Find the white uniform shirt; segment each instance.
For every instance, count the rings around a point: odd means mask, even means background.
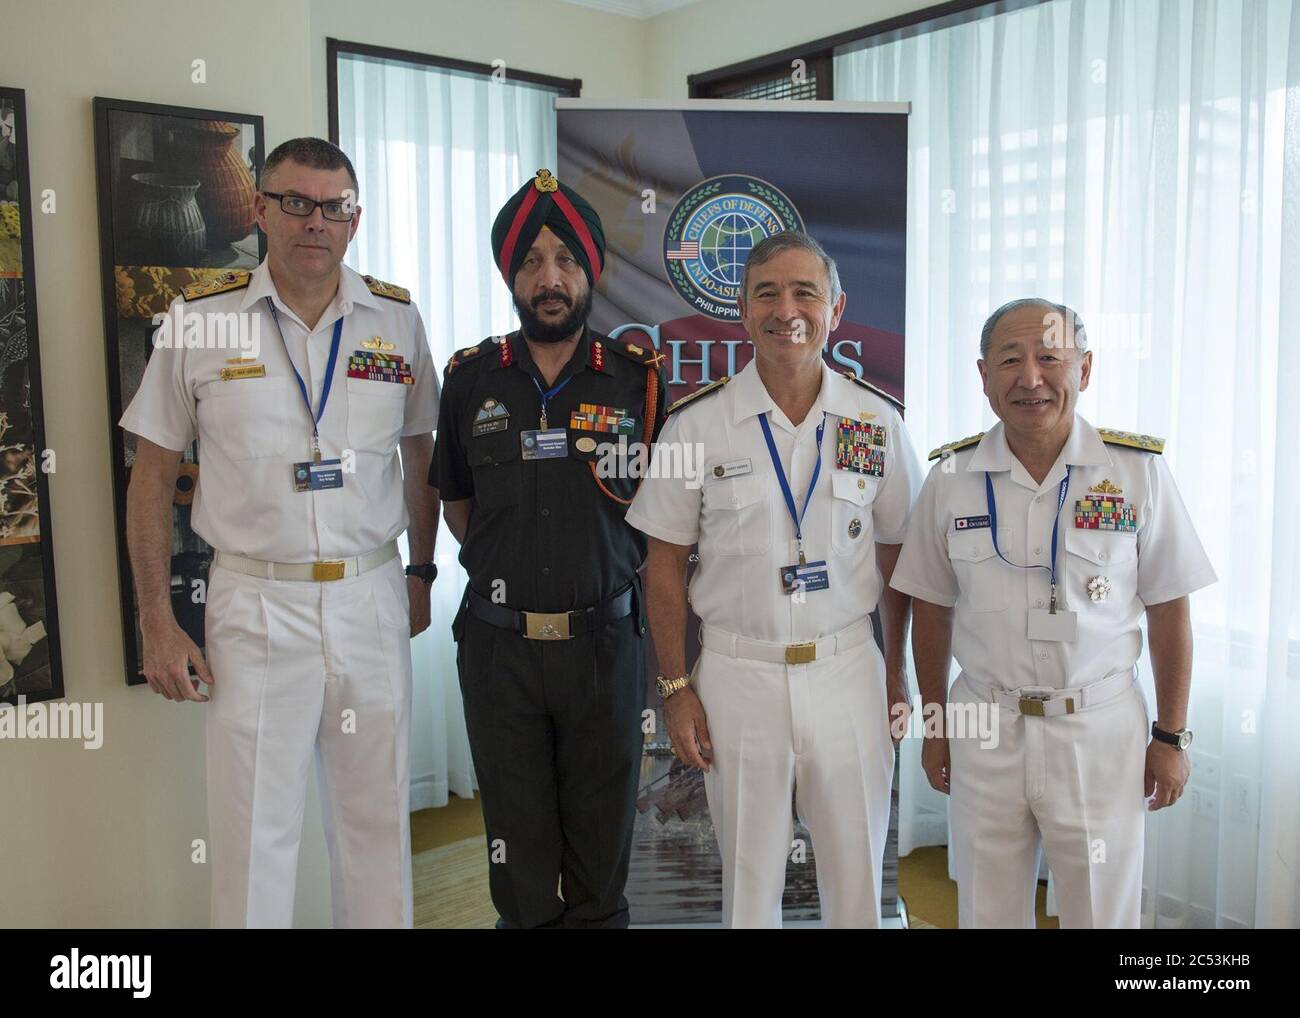
[[[691,605],[704,623],[754,640],[787,644],[811,641],[836,632],[865,618],[875,607],[883,585],[875,559],[875,543],[898,544],[903,539],[909,507],[921,482],[921,469],[901,417],[891,403],[822,364],[822,385],[812,409],[796,428],[776,405],[751,361],[729,384],[670,415],[658,441],[655,455],[664,463],[664,451],[698,446],[702,451],[702,477],[693,486],[681,477],[654,476],[657,464],[643,482],[625,519],[647,535],[678,545],[698,544],[699,563],[688,587]],[[779,570],[799,561],[795,529],[778,482],[758,417],[768,412],[771,431],[798,510],[802,510],[816,457],[816,429],[825,416],[821,474],[802,525],[807,560],[828,562],[830,589],[807,591],[801,599],[783,592]],[[886,432],[882,478],[837,467],[837,436],[839,417],[883,426]],[[730,464],[721,477],[713,471]]]
[[[1140,625],[1145,606],[1177,599],[1217,580],[1162,455],[1104,442],[1096,429],[1077,414],[1069,439],[1042,484],[1036,483],[1009,449],[1000,422],[975,446],[944,457],[931,471],[915,505],[891,586],[914,597],[954,609],[953,652],[963,671],[982,686],[1007,689],[1025,687],[1078,688],[1134,666],[1143,646]],[[1077,640],[1070,642],[1028,640],[1028,610],[1049,607],[1049,570],[1015,568],[997,555],[989,525],[985,472],[992,478],[998,529],[998,549],[1010,563],[1049,566],[1053,520],[1067,463],[1071,468],[1066,500],[1060,511],[1058,545],[1058,607],[1077,611]],[[1111,500],[1113,509],[1135,509],[1136,530],[1094,529],[1076,524],[1079,500]],[[1094,578],[1110,592],[1094,598],[1087,589]]]
[[[120,421],[122,427],[165,448],[182,452],[198,437],[200,469],[193,501],[192,528],[215,549],[268,561],[307,562],[355,556],[375,550],[404,531],[408,523],[398,451],[399,437],[433,432],[438,416],[439,386],[416,305],[375,295],[356,271],[342,265],[339,289],[313,330],[308,328],[279,298],[265,262],[253,271],[248,287],[184,302],[179,296],[171,309],[203,313],[248,313],[250,330],[256,328],[266,376],[222,379],[221,372],[241,350],[153,348],[141,386]],[[312,398],[312,412],[318,412],[334,325],[341,316],[344,321],[330,394],[319,428],[322,459],[335,459],[352,449],[356,472],[344,475],[343,489],[300,492],[293,490],[293,463],[311,460],[312,419],[294,376],[290,355]],[[413,384],[348,377],[349,359],[354,354],[375,353],[361,346],[377,337],[410,365]],[[270,296],[278,312],[279,332],[263,298]]]

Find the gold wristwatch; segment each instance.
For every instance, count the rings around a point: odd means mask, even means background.
[[[688,686],[690,681],[690,675],[683,675],[669,680],[660,674],[656,679],[656,684],[662,699],[666,701],[673,695]]]

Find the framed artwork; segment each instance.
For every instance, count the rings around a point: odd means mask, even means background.
[[[233,268],[252,269],[263,259],[265,242],[254,223],[255,184],[264,157],[263,122],[261,116],[98,98],[94,99],[94,115],[111,446],[127,684],[144,683],[138,611],[126,542],[126,495],[137,439],[116,424],[140,385],[150,353],[155,320],[186,285],[211,279]],[[211,549],[190,527],[191,504],[201,467],[197,441],[184,451],[174,493],[171,590],[173,611],[180,626],[201,649],[204,645],[204,606]]]
[[[28,164],[28,127],[24,90],[0,87],[0,702],[15,704],[19,695],[30,701],[60,698],[64,693],[60,651],[48,491],[48,472],[56,468],[58,460],[46,449],[37,329],[31,194]]]

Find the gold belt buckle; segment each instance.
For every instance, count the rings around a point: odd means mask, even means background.
[[[1018,702],[1019,709],[1022,715],[1045,717],[1045,704],[1051,694],[1045,693],[1030,693],[1021,695]]]
[[[543,613],[523,612],[525,620],[525,638],[537,640],[562,640],[571,638],[569,613]]]
[[[314,581],[321,582],[339,580],[345,576],[345,563],[341,561],[326,561],[313,563],[312,577]]]
[[[792,645],[788,645],[785,649],[785,660],[788,665],[804,664],[816,661],[816,642],[808,642]]]

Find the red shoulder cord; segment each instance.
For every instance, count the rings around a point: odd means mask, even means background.
[[[649,470],[649,457],[657,410],[658,380],[658,373],[655,366],[650,365],[647,374],[646,396],[644,414],[643,444],[646,450],[646,469]],[[632,499],[623,499],[612,493],[604,484],[597,472],[594,460],[588,462],[592,476],[601,492],[614,501],[622,505],[631,505]],[[644,478],[644,472],[636,484],[637,491]],[[637,492],[633,491],[633,498]]]

